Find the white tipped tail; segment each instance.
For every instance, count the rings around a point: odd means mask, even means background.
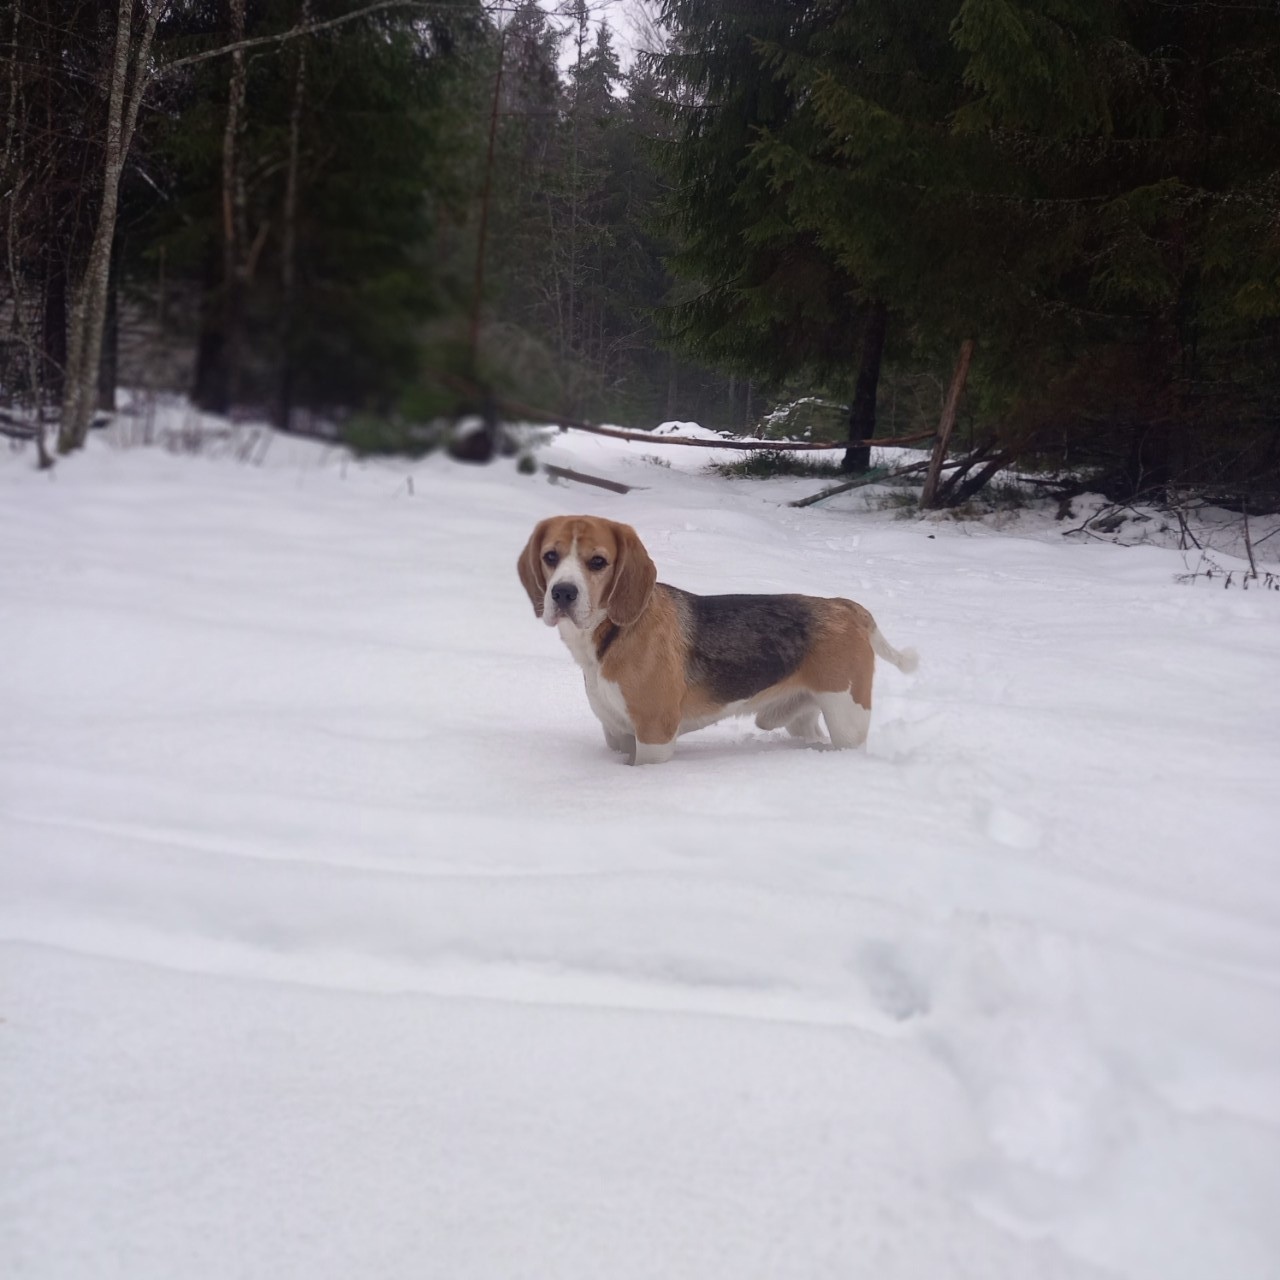
[[[919,662],[918,654],[914,648],[907,648],[900,651],[894,648],[885,638],[876,625],[870,633],[871,644],[876,654],[894,665],[903,673],[910,673],[916,670]]]

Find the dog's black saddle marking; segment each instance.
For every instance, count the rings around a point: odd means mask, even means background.
[[[716,700],[725,703],[747,699],[785,678],[799,667],[809,649],[814,623],[811,606],[804,597],[783,595],[721,595],[701,596],[671,588],[690,638],[687,676],[691,682],[704,685]]]

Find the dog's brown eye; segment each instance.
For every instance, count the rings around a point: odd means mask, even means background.
[[[587,566],[590,570],[598,572],[607,566],[607,560],[602,556],[597,555],[593,557],[587,562]]]
[[[553,568],[559,562],[559,556],[557,552],[553,550],[548,550],[543,556],[544,563]]]

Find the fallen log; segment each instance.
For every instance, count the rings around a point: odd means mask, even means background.
[[[625,494],[637,487],[570,469],[550,464],[543,464],[543,469],[554,478],[570,480],[615,492]]]
[[[789,506],[799,508],[811,506],[825,499],[858,488],[918,472],[925,469],[930,463],[919,462],[898,468],[878,468],[855,479],[829,487],[811,496],[790,502]]]

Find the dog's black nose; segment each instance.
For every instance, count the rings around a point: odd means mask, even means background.
[[[554,603],[561,608],[567,608],[575,602],[579,593],[578,587],[574,583],[562,582],[554,585],[551,589],[551,596]]]

